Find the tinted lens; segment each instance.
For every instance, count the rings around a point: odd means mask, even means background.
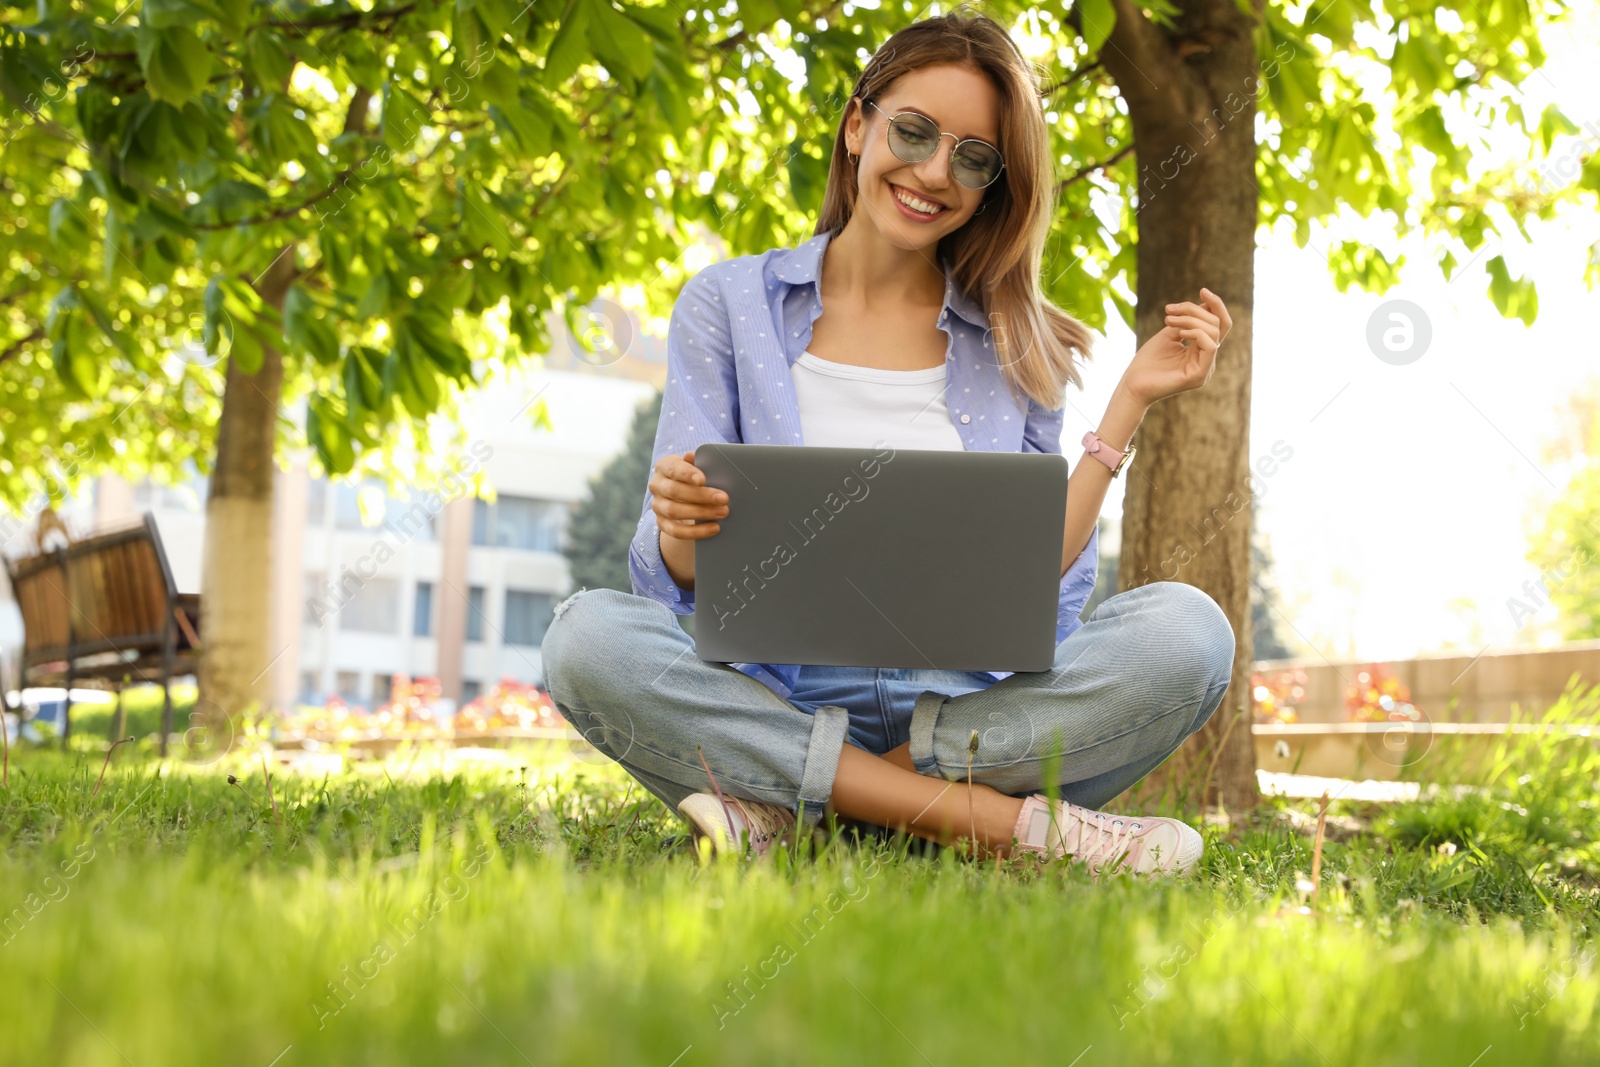
[[[896,156],[906,162],[920,162],[932,155],[939,140],[939,134],[932,122],[919,116],[908,114],[894,118],[889,124],[889,145]]]
[[[958,182],[973,188],[981,188],[995,180],[1001,168],[1001,162],[998,152],[986,145],[974,142],[966,142],[959,145],[952,158],[952,171]]]
[[[889,124],[889,144],[895,155],[903,161],[915,163],[925,160],[935,151],[941,135],[934,124],[924,117],[908,113],[894,118]],[[998,151],[980,142],[968,141],[958,145],[952,160],[952,171],[957,181],[970,188],[982,188],[993,182],[1000,172],[1002,162]]]

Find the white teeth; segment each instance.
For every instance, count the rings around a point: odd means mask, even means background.
[[[934,214],[945,209],[939,205],[928,202],[912,196],[897,188],[891,188],[895,195],[900,201],[916,210],[926,214]]]

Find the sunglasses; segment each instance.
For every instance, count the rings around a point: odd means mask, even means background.
[[[868,105],[887,115],[887,140],[892,153],[903,162],[914,163],[924,161],[934,154],[943,136],[957,136],[944,133],[928,118],[914,112],[906,112],[890,115],[874,102],[866,101]],[[999,149],[981,139],[958,139],[950,157],[951,174],[957,182],[969,188],[982,189],[997,179],[1005,166]]]

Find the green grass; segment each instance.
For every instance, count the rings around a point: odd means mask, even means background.
[[[295,1065],[844,1063],[1315,1064],[1574,1064],[1600,1061],[1596,948],[1593,748],[1520,742],[1468,793],[1387,812],[1339,802],[1331,812],[1366,829],[1327,844],[1318,899],[1296,888],[1311,870],[1311,841],[1287,829],[1281,800],[1222,831],[1210,826],[1202,871],[1180,882],[1091,881],[1069,865],[970,863],[953,851],[839,838],[813,855],[703,864],[681,841],[681,824],[616,768],[517,754],[510,762],[404,774],[410,754],[327,778],[274,774],[275,817],[258,763],[239,751],[204,769],[121,746],[97,796],[98,752],[14,751],[10,787],[1,793],[0,1064]],[[1595,706],[1576,700],[1560,716],[1593,716]]]

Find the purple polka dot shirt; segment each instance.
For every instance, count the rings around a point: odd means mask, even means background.
[[[680,454],[713,441],[803,445],[791,366],[810,344],[813,322],[821,315],[820,266],[831,233],[821,233],[797,246],[737,257],[705,267],[684,284],[669,321],[667,385],[652,454],[652,466],[666,454]],[[968,451],[1062,452],[1063,408],[1046,409],[1024,396],[1025,408],[1013,400],[995,357],[990,330],[980,303],[957,289],[946,267],[945,300],[936,324],[948,334],[946,396],[951,418]],[[695,594],[676,585],[662,561],[657,520],[646,488],[642,514],[628,554],[633,593],[658,601],[679,615],[693,613]],[[1060,581],[1057,643],[1081,626],[1079,615],[1095,584],[1098,553],[1097,531]],[[784,699],[792,693],[801,664],[730,664],[760,681]],[[988,672],[998,681],[1010,672]]]

